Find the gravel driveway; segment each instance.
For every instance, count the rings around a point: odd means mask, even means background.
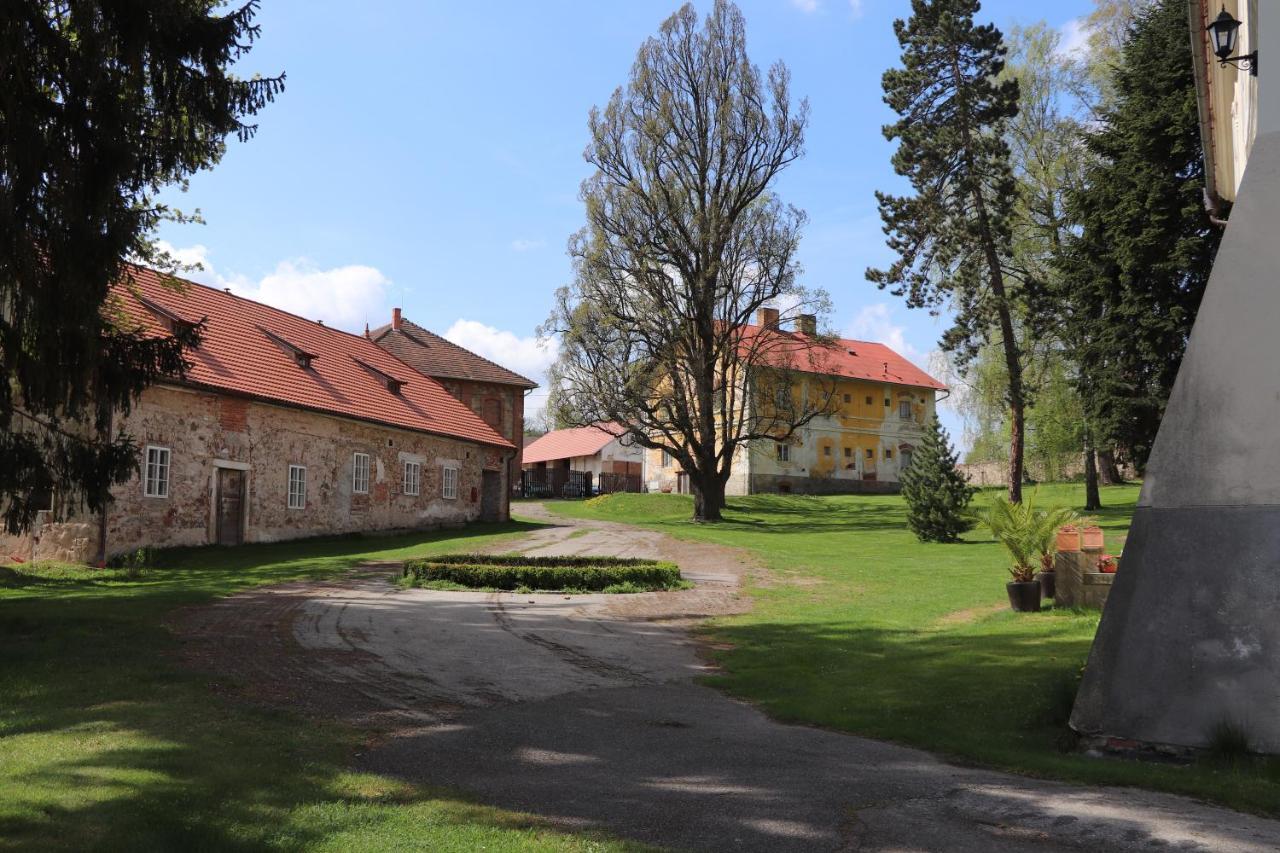
[[[362,769],[465,791],[492,805],[532,813],[568,829],[590,827],[661,846],[699,850],[1003,851],[1106,850],[1274,851],[1280,849],[1280,824],[1172,796],[1127,789],[1085,788],[954,766],[917,750],[807,727],[783,725],[696,682],[711,669],[686,629],[692,620],[750,606],[739,590],[744,574],[757,570],[745,554],[711,545],[686,543],[624,525],[556,519],[535,504],[516,511],[556,525],[530,534],[519,550],[540,554],[602,554],[674,559],[699,586],[691,591],[624,596],[521,595],[397,590],[388,582],[389,567],[373,566],[342,581],[285,585],[233,597],[186,615],[177,626],[195,664],[242,678],[257,696],[377,729],[376,745],[357,759]]]

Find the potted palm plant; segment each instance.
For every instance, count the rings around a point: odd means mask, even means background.
[[[1006,585],[1011,608],[1020,612],[1040,611],[1043,589],[1036,576],[1038,571],[1051,564],[1057,549],[1057,535],[1059,528],[1076,520],[1077,516],[1074,511],[1064,508],[1045,510],[1037,509],[1031,496],[1020,503],[1012,503],[1001,496],[983,515],[983,520],[995,539],[1005,546],[1012,560],[1010,568],[1011,579]]]

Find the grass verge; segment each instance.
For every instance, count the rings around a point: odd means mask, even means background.
[[[533,818],[473,804],[452,793],[348,771],[348,758],[363,742],[357,731],[237,702],[226,686],[175,663],[176,640],[164,626],[165,616],[178,606],[197,605],[251,586],[338,574],[363,561],[407,559],[496,543],[537,525],[515,523],[398,537],[324,539],[226,549],[193,549],[160,554],[155,568],[98,570],[56,565],[18,565],[0,570],[0,783],[0,850],[274,850],[611,851],[643,848],[590,835],[556,833]]]
[[[1099,621],[1097,612],[1049,609],[1038,614],[1012,614],[1004,597],[1007,558],[1000,546],[979,530],[955,544],[920,544],[905,526],[905,505],[898,496],[815,497],[771,495],[731,498],[722,524],[692,524],[690,499],[682,495],[619,495],[578,502],[554,502],[547,505],[563,515],[637,524],[679,537],[750,549],[771,569],[771,577],[749,589],[756,605],[748,614],[716,620],[709,627],[724,674],[711,683],[760,705],[777,719],[813,724],[922,747],[970,763],[1084,783],[1134,785],[1191,795],[1263,814],[1280,815],[1280,760],[1259,760],[1227,766],[1210,760],[1186,767],[1088,758],[1073,751],[1064,718]],[[1111,553],[1121,551],[1138,493],[1136,485],[1103,489],[1104,510],[1097,515]],[[1037,488],[1039,506],[1082,506],[1083,485],[1053,484]],[[977,502],[988,502],[995,492],[983,492]]]

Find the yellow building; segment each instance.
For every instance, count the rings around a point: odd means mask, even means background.
[[[912,455],[934,413],[936,394],[946,387],[884,344],[846,339],[826,340],[813,337],[814,318],[801,316],[794,331],[779,330],[777,310],[761,309],[756,326],[748,327],[748,335],[768,329],[817,354],[806,363],[821,365],[820,372],[795,371],[792,392],[797,398],[834,392],[830,415],[817,416],[787,441],[757,441],[738,450],[726,491],[730,495],[779,492],[811,493],[896,492],[901,471],[910,464]],[[649,450],[645,454],[644,481],[648,491],[689,492],[688,479],[675,461],[663,451]]]

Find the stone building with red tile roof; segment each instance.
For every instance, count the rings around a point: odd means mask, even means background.
[[[518,449],[507,465],[510,483],[519,482],[524,428],[524,396],[538,384],[438,335],[402,316],[401,309],[394,308],[391,323],[367,332],[367,337],[380,347],[424,375],[434,378],[453,396],[479,416]]]
[[[440,384],[369,340],[217,289],[162,276],[145,268],[133,267],[112,293],[113,309],[144,334],[169,335],[180,325],[203,324],[200,344],[187,353],[188,374],[150,387],[113,429],[131,436],[138,444],[138,475],[111,490],[114,500],[103,517],[42,518],[33,533],[21,540],[0,538],[0,553],[25,558],[86,561],[139,548],[270,541],[328,534],[416,529],[508,518],[510,464],[519,447]]]
[[[818,337],[815,317],[802,315],[794,329],[780,329],[776,309],[760,309],[756,324],[743,327],[742,350],[764,353],[764,361],[795,376],[792,394],[799,400],[810,396],[817,383],[835,393],[831,414],[813,419],[788,441],[756,441],[737,450],[726,492],[731,495],[776,492],[818,493],[893,492],[899,488],[899,474],[908,464],[934,414],[936,393],[946,390],[944,385],[883,343]],[[644,479],[648,491],[688,492],[689,482],[676,461],[661,450],[646,451]],[[758,337],[769,336],[763,347]]]

